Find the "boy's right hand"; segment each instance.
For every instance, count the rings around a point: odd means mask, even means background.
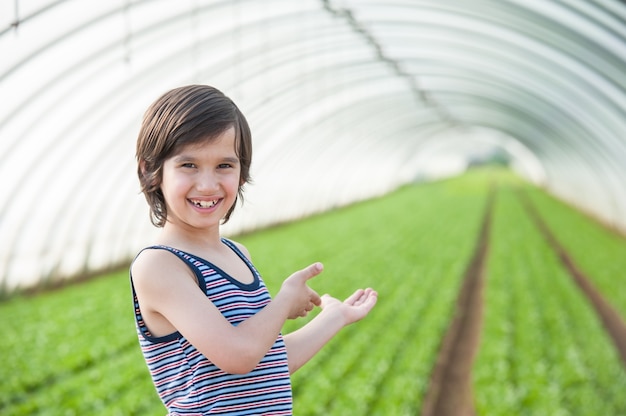
[[[306,316],[315,306],[321,305],[321,297],[312,289],[307,284],[308,280],[320,274],[323,270],[323,265],[318,262],[294,273],[283,282],[280,292],[277,296],[285,296],[290,305],[289,310],[288,319],[293,319]]]

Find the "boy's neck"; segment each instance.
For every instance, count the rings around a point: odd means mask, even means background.
[[[216,249],[222,247],[221,237],[219,227],[201,232],[194,230],[191,232],[174,226],[170,224],[166,224],[163,228],[161,232],[157,237],[156,243],[160,245],[165,245],[181,249],[186,251],[203,250],[214,248]]]

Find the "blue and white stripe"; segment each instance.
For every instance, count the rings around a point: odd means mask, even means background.
[[[292,395],[285,344],[281,334],[255,369],[248,374],[238,375],[225,373],[206,358],[178,332],[162,337],[152,337],[143,320],[135,292],[133,287],[136,322],[140,345],[157,391],[171,416],[182,415],[292,415]],[[232,242],[223,239],[224,243],[233,249],[253,272],[254,280],[251,284],[242,284],[209,262],[171,247],[155,246],[149,248],[170,250],[187,263],[197,276],[200,287],[231,324],[236,325],[257,313],[271,301],[269,293],[257,270]]]

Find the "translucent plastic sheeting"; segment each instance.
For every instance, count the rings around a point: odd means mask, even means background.
[[[0,178],[0,291],[6,291],[81,276],[126,263],[155,234],[135,173],[134,147],[141,117],[148,105],[167,89],[190,83],[213,84],[235,100],[249,119],[254,136],[253,184],[246,189],[245,204],[236,211],[224,233],[234,234],[297,218],[388,192],[403,184],[462,172],[470,160],[497,150],[506,153],[520,173],[621,230],[626,230],[626,140],[626,89],[623,76],[626,53],[626,5],[617,1],[548,0],[316,1],[302,0],[170,1],[0,0]]]

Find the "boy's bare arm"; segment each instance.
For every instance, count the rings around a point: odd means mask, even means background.
[[[221,369],[229,373],[243,374],[252,370],[270,349],[287,319],[301,316],[321,302],[320,296],[307,286],[307,281],[321,272],[322,268],[321,264],[317,263],[294,273],[284,281],[280,291],[270,303],[258,313],[236,326],[231,325],[217,308],[199,288],[197,282],[186,265],[170,253],[150,250],[142,253],[133,264],[133,280],[144,318],[150,328],[150,322],[169,324],[172,331],[178,331],[184,336],[206,357]]]
[[[328,295],[322,296],[322,311],[310,322],[303,327],[291,333],[284,336],[288,352],[289,369],[292,374],[307,362],[331,339],[344,327],[365,317],[377,303],[377,292],[369,288],[356,290],[352,295],[342,302]]]

